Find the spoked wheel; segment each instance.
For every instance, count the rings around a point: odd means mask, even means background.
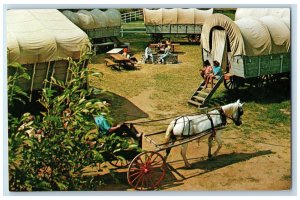
[[[275,84],[279,82],[282,76],[281,74],[270,74],[272,75],[267,75],[268,83],[271,84]]]
[[[130,163],[130,161],[126,160],[112,160],[114,161],[109,161],[109,163],[115,167],[119,168],[123,168],[128,167],[128,166]]]
[[[191,43],[199,42],[200,40],[200,35],[196,34],[192,34],[188,35],[188,41]]]
[[[224,78],[224,85],[227,90],[234,90],[238,89],[239,85],[239,83],[237,79],[233,76],[231,76],[227,79]]]
[[[147,152],[145,152],[141,153],[134,158],[130,164],[128,168],[127,175],[128,182],[131,186],[137,190],[147,190],[156,188],[161,182],[165,176],[166,174],[166,165],[165,160],[159,153],[151,151]]]
[[[265,86],[267,84],[271,82],[271,75],[264,75],[257,77],[257,81],[255,85],[257,88],[261,88]]]

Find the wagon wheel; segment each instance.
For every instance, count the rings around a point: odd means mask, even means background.
[[[191,43],[199,42],[200,40],[200,35],[196,34],[192,34],[188,35],[188,41]]]
[[[165,176],[166,174],[166,165],[165,160],[159,153],[152,151],[148,151],[150,152],[145,152],[141,153],[134,158],[128,167],[127,176],[128,183],[133,187],[138,190],[144,190],[153,189],[159,185]]]
[[[257,88],[260,88],[269,83],[270,83],[271,79],[270,81],[271,77],[268,75],[264,75],[257,77],[257,81],[255,85]]]
[[[237,79],[235,78],[233,77],[235,76],[230,76],[229,79],[225,79],[224,77],[224,85],[227,90],[234,90],[238,89],[239,85],[239,83]]]
[[[129,161],[125,159],[126,160],[117,160],[109,161],[110,164],[115,167],[119,168],[123,168],[127,167],[130,163],[130,161]]]
[[[270,83],[276,83],[280,80],[282,76],[279,74],[272,74],[274,75],[269,75]]]

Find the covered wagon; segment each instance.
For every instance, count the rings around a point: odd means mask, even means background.
[[[187,36],[190,42],[199,42],[202,29],[202,25],[207,18],[212,15],[214,9],[204,10],[200,10],[195,8],[191,8],[187,9],[180,8],[166,9],[162,8],[156,10],[144,9],[144,22],[146,29],[146,33],[151,34],[152,38],[156,40],[161,40],[164,36],[169,37],[170,35],[182,37],[183,36]]]
[[[214,60],[218,61],[221,65],[224,75],[214,86],[211,90],[207,91],[201,89],[201,84],[191,98],[190,103],[199,106],[205,104],[216,90],[223,79],[226,89],[237,89],[238,87],[247,83],[253,86],[260,87],[267,81],[275,81],[284,76],[289,78],[291,67],[290,44],[290,9],[281,9],[277,8],[269,9],[254,9],[240,9],[238,8],[236,12],[236,20],[234,21],[222,14],[214,14],[207,19],[204,23],[201,36],[202,56],[203,61],[209,60],[211,64]]]
[[[55,9],[41,9],[21,10],[8,10],[6,18],[7,20],[7,58],[8,66],[12,63],[16,62],[27,68],[27,73],[31,76],[31,80],[21,79],[18,83],[24,90],[29,91],[38,90],[44,87],[45,80],[50,80],[51,76],[62,81],[67,81],[70,77],[68,76],[70,64],[66,58],[71,58],[74,60],[79,60],[82,55],[90,51],[91,45],[87,35],[60,12]],[[8,67],[8,76],[14,72],[14,68]],[[86,66],[88,62],[86,61],[82,66]]]
[[[229,89],[237,88],[242,83],[246,81],[252,83],[259,84],[267,78],[274,78],[289,74],[291,68],[290,45],[290,14],[289,9],[281,9],[277,8],[269,9],[266,8],[262,9],[240,9],[238,8],[236,12],[236,20],[234,21],[223,15],[219,14],[215,14],[208,19],[203,26],[201,41],[202,47],[203,60],[217,60],[222,63],[223,71],[228,74],[225,77],[225,86]]]
[[[78,12],[74,12],[67,10],[63,11],[63,14],[67,17],[75,24],[87,33],[88,36],[94,41],[95,41],[110,37],[117,37],[120,35],[121,25],[121,15],[119,11],[115,9],[109,9],[105,11],[102,11],[98,9],[94,9],[90,11],[84,10],[79,10]]]

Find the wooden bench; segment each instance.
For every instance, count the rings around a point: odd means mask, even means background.
[[[106,66],[110,66],[113,70],[113,68],[116,69],[117,69],[117,65],[119,65],[112,60],[108,58],[105,58],[105,60]],[[120,71],[120,66],[119,69]]]
[[[145,58],[145,54],[142,54],[142,63],[145,64],[146,63],[157,64],[157,62],[159,55],[156,53],[152,53],[153,57],[153,59],[154,63],[151,63],[151,59],[150,58],[148,59]]]
[[[168,64],[177,64],[178,62],[178,54],[171,54],[165,58],[165,62]]]

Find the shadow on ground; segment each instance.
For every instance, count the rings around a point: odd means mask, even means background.
[[[148,118],[149,116],[148,114],[143,111],[130,101],[124,97],[111,92],[104,92],[100,94],[95,96],[95,98],[97,98],[103,101],[105,101],[111,104],[110,109],[111,112],[110,115],[115,121],[113,122],[118,123],[128,121],[132,121],[138,119],[144,118]]]
[[[130,186],[127,180],[127,168],[125,172],[124,169],[122,172],[118,171],[115,171],[110,174],[110,173],[105,174],[100,176],[94,176],[94,180],[95,182],[100,181],[100,180],[105,182],[105,184],[98,187],[96,191],[119,191],[134,190],[134,188]],[[162,182],[160,186],[154,189],[155,190],[162,190],[166,188],[170,188],[178,186],[183,184],[182,182],[177,180],[175,176],[169,171],[167,171],[166,175]]]
[[[199,162],[199,159],[200,158],[193,158],[189,159],[189,161],[191,165],[191,169],[199,169],[204,170],[199,173],[194,174],[184,178],[188,179],[194,177],[214,171],[224,167],[248,160],[249,160],[255,157],[267,155],[275,153],[270,150],[262,150],[264,151],[259,151],[252,153],[233,153],[220,155],[215,157],[211,159],[201,160]],[[179,168],[177,169],[186,171],[190,170],[190,169],[183,167]],[[194,162],[192,161],[194,160],[198,160],[198,161]],[[177,161],[172,161],[175,162],[179,162]]]
[[[260,88],[254,87],[252,87],[248,85],[237,90],[231,90],[233,91],[228,90],[224,91],[223,94],[217,97],[213,96],[207,105],[209,107],[214,107],[234,102],[239,99],[243,102],[253,102],[262,104],[279,103],[283,101],[290,100],[291,98],[291,83],[289,79],[282,79],[278,81],[279,82],[263,85],[265,86]]]
[[[190,169],[182,167],[181,168],[173,169],[172,170],[168,169],[166,175],[162,181],[160,186],[154,190],[163,190],[168,189],[179,186],[184,184],[182,180],[188,179],[199,176],[230,165],[252,159],[252,158],[265,155],[271,154],[275,153],[270,150],[263,150],[265,151],[260,151],[252,153],[236,153],[226,154],[220,155],[210,160],[199,160],[199,158],[193,158],[189,159],[191,165]],[[101,180],[105,182],[105,185],[102,185],[97,188],[98,191],[120,191],[133,190],[133,188],[128,184],[127,179],[127,168],[121,170],[115,169],[117,170],[112,169],[111,173],[107,173],[100,176],[94,176],[94,181]],[[199,173],[195,173],[188,175],[183,175],[180,173],[184,173],[194,169],[198,169],[203,170]],[[173,164],[177,162],[182,162],[182,160],[177,160],[168,163]]]

